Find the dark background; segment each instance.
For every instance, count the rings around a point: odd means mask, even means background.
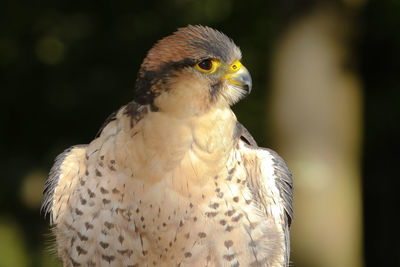
[[[0,107],[2,116],[0,146],[0,174],[0,266],[54,266],[47,257],[48,223],[39,212],[42,185],[55,156],[71,145],[90,142],[106,117],[120,106],[131,100],[136,73],[146,53],[155,41],[188,24],[209,25],[226,33],[241,47],[245,64],[252,74],[255,89],[251,96],[234,107],[235,112],[261,145],[268,145],[271,140],[263,127],[266,91],[256,88],[267,88],[269,64],[274,43],[289,23],[323,1],[243,1],[215,0],[195,1],[186,0],[164,1],[10,1],[2,1],[0,12]],[[357,30],[352,43],[353,61],[363,83],[364,111],[362,174],[364,217],[364,261],[367,266],[400,266],[400,251],[397,215],[398,209],[400,113],[400,0],[368,0],[354,14]],[[341,8],[346,5],[338,1],[329,1]]]

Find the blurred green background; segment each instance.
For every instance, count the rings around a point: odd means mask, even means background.
[[[0,155],[1,182],[0,191],[0,267],[60,266],[54,254],[48,223],[39,210],[44,182],[55,157],[71,145],[90,142],[106,117],[120,106],[131,100],[137,71],[148,50],[155,41],[188,24],[208,25],[223,31],[242,48],[244,63],[252,74],[254,86],[252,94],[233,108],[239,119],[248,128],[260,145],[272,148],[282,155],[293,173],[295,186],[295,219],[292,232],[292,266],[400,266],[399,230],[395,219],[398,209],[400,113],[400,0],[346,0],[328,1],[296,0],[268,1],[207,0],[139,1],[31,1],[9,0],[2,2],[0,12],[0,109],[5,121],[1,124]]]

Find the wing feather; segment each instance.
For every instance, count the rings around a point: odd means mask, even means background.
[[[68,197],[68,194],[74,186],[79,181],[79,174],[85,171],[84,161],[85,159],[87,145],[76,145],[66,150],[57,157],[54,164],[49,173],[49,176],[45,184],[44,191],[44,198],[41,209],[46,214],[44,215],[50,214],[50,223],[52,224],[56,221],[57,214],[63,213],[62,209],[64,207],[60,204],[64,201],[59,201],[64,197]]]
[[[284,207],[287,214],[289,227],[294,217],[293,206],[293,184],[292,175],[285,163],[283,159],[274,151],[270,149],[262,148],[257,148],[261,150],[265,150],[269,152],[272,158],[274,171],[275,180],[277,184],[280,191],[280,195],[283,201]]]
[[[152,107],[140,105],[133,101],[128,104],[117,111],[112,113],[106,120],[98,132],[95,139],[88,145],[76,145],[66,150],[57,157],[54,164],[49,173],[49,176],[45,184],[44,192],[44,197],[41,209],[46,215],[50,214],[50,224],[57,223],[57,218],[62,214],[69,203],[69,199],[75,194],[76,187],[87,168],[86,163],[86,158],[102,149],[108,138],[115,135],[119,128],[117,123],[128,123],[129,127],[131,128],[142,119],[144,115],[150,111]]]
[[[245,167],[248,169],[248,173],[252,173],[257,177],[250,177],[251,180],[258,179],[252,182],[255,185],[262,188],[250,188],[252,191],[261,192],[262,195],[260,200],[263,204],[266,210],[276,217],[281,219],[282,223],[282,230],[285,237],[285,256],[285,266],[289,266],[290,246],[289,231],[291,223],[294,217],[293,206],[293,184],[292,175],[282,158],[274,151],[270,149],[258,147],[253,138],[244,126],[238,123],[235,135],[239,140],[239,146],[242,150],[241,153],[248,158],[249,165]],[[274,209],[273,205],[280,205],[283,209]],[[278,194],[274,192],[278,190]]]

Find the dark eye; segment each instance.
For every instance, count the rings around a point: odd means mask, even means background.
[[[213,66],[213,63],[211,59],[206,59],[198,63],[198,65],[201,69],[206,70],[211,70]]]

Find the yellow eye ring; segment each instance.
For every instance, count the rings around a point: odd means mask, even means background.
[[[199,71],[207,73],[214,73],[220,64],[220,62],[216,59],[210,58],[212,59],[205,59],[199,62],[195,65],[195,69],[199,70]]]

